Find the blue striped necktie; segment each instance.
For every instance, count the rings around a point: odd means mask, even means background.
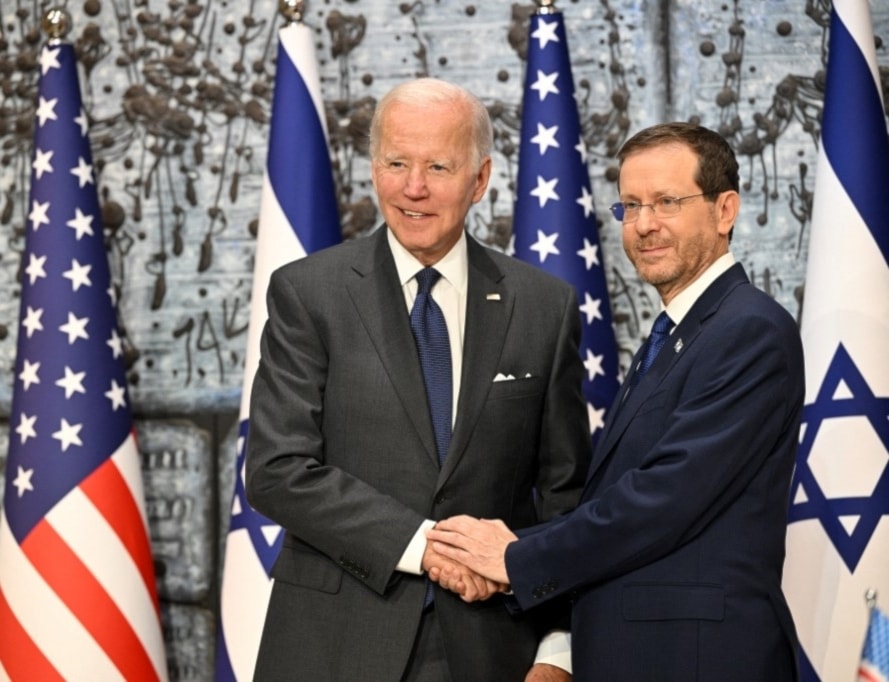
[[[439,463],[444,463],[451,437],[452,411],[452,366],[448,332],[443,313],[431,295],[432,288],[441,276],[437,270],[427,267],[417,273],[415,277],[418,283],[418,291],[410,315],[410,322],[419,354],[434,432]]]

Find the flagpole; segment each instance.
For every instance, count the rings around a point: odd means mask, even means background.
[[[302,23],[305,2],[302,0],[279,0],[279,11],[285,19],[285,26],[291,23]]]
[[[877,591],[872,588],[868,588],[865,593],[865,599],[869,612],[872,612],[876,605],[877,601]]]
[[[43,30],[48,36],[48,44],[54,45],[60,42],[66,37],[70,30],[70,15],[62,8],[55,7],[50,9],[45,12],[41,22]]]

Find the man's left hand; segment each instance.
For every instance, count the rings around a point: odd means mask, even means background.
[[[466,516],[457,516],[437,523],[435,527],[426,532],[427,538],[433,542],[435,551],[469,568],[479,574],[496,582],[506,584],[508,580],[505,564],[505,552],[508,544],[518,539],[501,520],[481,520]]]

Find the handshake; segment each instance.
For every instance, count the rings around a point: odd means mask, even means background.
[[[501,520],[476,519],[469,516],[456,516],[439,522],[426,532],[427,544],[422,561],[422,566],[430,579],[444,588],[456,593],[466,602],[485,600],[497,593],[509,591],[509,579],[506,572],[505,555],[507,545],[518,538]]]

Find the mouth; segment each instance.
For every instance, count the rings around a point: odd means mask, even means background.
[[[641,245],[637,248],[637,252],[644,256],[657,256],[667,251],[670,247],[666,244],[654,244],[652,245]]]
[[[401,209],[401,211],[406,217],[414,219],[426,218],[429,214],[415,211],[411,211],[406,209]]]

